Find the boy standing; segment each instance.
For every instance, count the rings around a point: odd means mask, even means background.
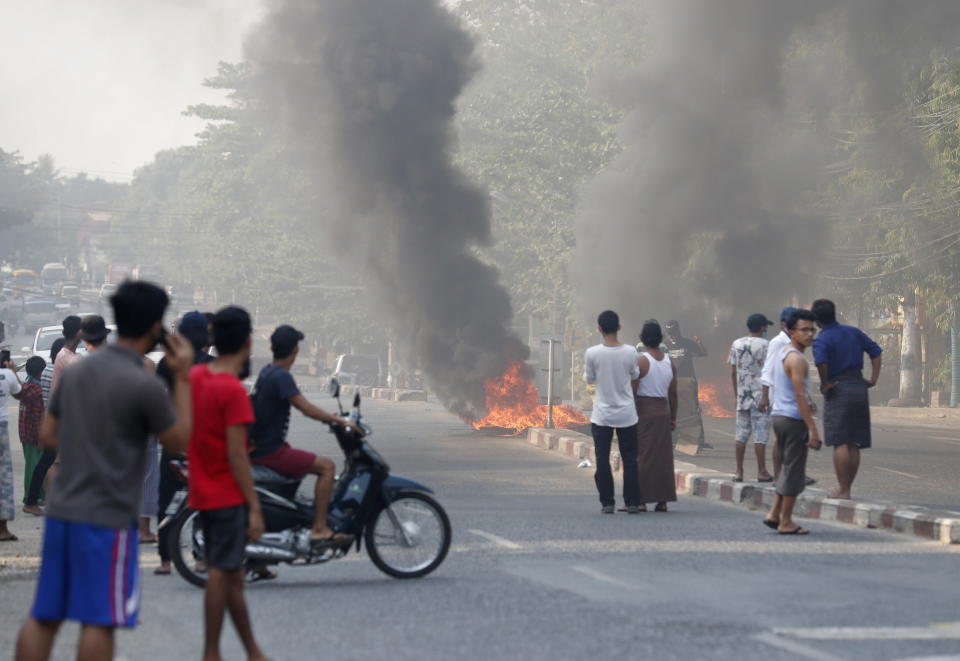
[[[22,385],[19,412],[19,434],[25,461],[24,482],[24,503],[26,504],[33,472],[40,458],[39,435],[44,412],[44,406],[40,382],[40,378],[46,366],[46,361],[38,356],[33,356],[26,361],[25,368],[28,377]]]
[[[16,653],[17,661],[48,660],[57,631],[65,618],[81,623],[77,657],[81,659],[112,659],[115,627],[134,627],[139,612],[139,584],[137,519],[147,458],[147,437],[155,433],[163,444],[174,449],[186,446],[191,430],[190,392],[186,374],[192,357],[187,343],[175,335],[168,338],[167,359],[178,375],[175,395],[176,413],[160,382],[143,368],[143,358],[161,339],[162,320],[168,301],[166,294],[153,284],[128,281],[121,285],[111,299],[119,335],[117,342],[64,369],[52,392],[49,407],[41,427],[40,442],[45,449],[58,449],[61,462],[47,506],[41,565],[34,608],[19,634]]]
[[[781,458],[781,469],[777,477],[775,498],[764,524],[783,535],[805,535],[809,532],[792,521],[792,515],[796,499],[805,489],[805,470],[808,448],[818,450],[821,446],[820,436],[814,420],[808,386],[808,366],[804,351],[813,343],[816,330],[814,326],[815,315],[809,310],[796,310],[787,322],[787,330],[792,342],[785,347],[774,363],[773,373],[774,395],[772,415],[773,427]]]
[[[254,490],[248,453],[247,428],[254,420],[252,405],[240,379],[247,375],[252,343],[252,324],[249,314],[240,307],[231,306],[218,311],[213,318],[213,337],[218,356],[212,362],[194,366],[190,372],[195,422],[188,449],[190,470],[189,487],[189,506],[199,511],[205,542],[205,560],[208,572],[204,603],[205,627],[204,661],[221,661],[219,643],[225,609],[228,609],[249,658],[256,661],[266,658],[255,641],[244,597],[244,568],[246,539],[259,539],[264,530],[259,501]]]
[[[632,346],[621,344],[618,338],[620,327],[619,317],[614,311],[606,310],[598,316],[598,326],[604,342],[586,349],[584,361],[586,382],[596,386],[595,401],[591,415],[591,428],[595,445],[596,465],[595,480],[604,514],[613,514],[615,507],[614,483],[609,458],[613,434],[615,430],[623,464],[624,500],[629,513],[639,513],[639,472],[637,450],[637,416],[634,394],[640,374],[636,351]]]

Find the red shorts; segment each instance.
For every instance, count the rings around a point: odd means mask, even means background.
[[[251,458],[251,463],[264,466],[291,478],[302,478],[309,473],[317,456],[308,452],[293,448],[285,443],[272,453],[261,457]]]

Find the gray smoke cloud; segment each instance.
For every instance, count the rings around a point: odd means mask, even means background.
[[[513,314],[507,291],[499,284],[496,270],[478,259],[473,248],[490,240],[490,216],[486,195],[452,165],[454,103],[475,71],[474,44],[457,20],[434,0],[274,0],[262,24],[248,38],[245,49],[269,108],[290,138],[291,153],[310,168],[321,204],[328,208],[328,232],[347,266],[356,266],[365,275],[406,358],[415,358],[446,407],[469,419],[483,415],[485,403],[484,381],[503,373],[511,362],[527,357],[527,348],[508,329]]]
[[[577,250],[572,267],[583,301],[604,300],[632,323],[653,315],[673,316],[686,309],[705,326],[712,312],[703,305],[706,301],[743,310],[748,305],[774,305],[792,291],[787,277],[771,279],[770,274],[801,274],[824,230],[821,219],[799,216],[800,192],[815,182],[822,153],[806,127],[793,124],[788,117],[782,66],[785,49],[795,28],[814,19],[824,2],[781,3],[764,0],[686,0],[650,3],[652,51],[632,80],[619,84],[619,101],[629,109],[618,134],[624,150],[608,170],[585,191],[576,225]]]
[[[584,192],[576,225],[577,251],[571,268],[584,308],[614,307],[632,324],[653,314],[697,319],[700,329],[733,314],[738,326],[750,311],[774,313],[794,295],[808,301],[822,283],[812,277],[829,242],[828,210],[811,211],[810,194],[817,189],[836,143],[828,137],[836,111],[846,108],[881,116],[902,101],[906,71],[929,54],[934,45],[956,39],[960,3],[937,0],[916,3],[897,0],[806,0],[797,3],[762,0],[682,0],[649,3],[651,52],[634,76],[619,81],[613,97],[628,110],[619,132],[623,153]],[[877,158],[905,156],[903,126],[879,124],[872,149]],[[805,46],[819,39],[820,60],[807,54]]]

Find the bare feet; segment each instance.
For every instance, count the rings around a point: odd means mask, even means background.
[[[849,492],[844,492],[837,488],[830,491],[830,498],[848,500],[852,498]]]
[[[36,505],[25,505],[21,508],[23,512],[35,516],[44,516],[44,510],[40,507]]]

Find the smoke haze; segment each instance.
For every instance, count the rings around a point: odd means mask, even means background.
[[[84,0],[80,2],[35,0],[4,3],[0,23],[0,89],[4,90],[0,110],[0,148],[21,151],[28,160],[49,152],[68,175],[84,170],[111,179],[128,180],[133,170],[150,160],[157,151],[193,142],[193,134],[203,128],[202,120],[183,117],[180,112],[192,103],[222,103],[222,95],[199,86],[203,79],[215,73],[218,60],[235,61],[241,53],[242,32],[258,17],[260,0],[183,0],[149,3],[120,0]]]
[[[607,172],[596,178],[583,195],[576,226],[577,252],[571,269],[586,313],[608,307],[620,310],[631,325],[653,315],[694,318],[701,330],[735,313],[737,325],[751,311],[773,314],[794,296],[807,302],[822,284],[813,277],[830,238],[824,211],[814,212],[809,200],[833,154],[828,136],[837,112],[856,102],[856,110],[882,117],[902,98],[906,70],[926,61],[932,47],[956,39],[960,4],[942,1],[907,3],[896,0],[806,0],[802,2],[773,2],[766,0],[648,2],[652,51],[635,75],[619,83],[614,98],[628,109],[618,135],[624,150]],[[905,158],[902,126],[893,126],[887,135],[880,121],[872,149],[877,158]],[[819,38],[821,61],[806,60],[797,38]]]
[[[247,40],[247,53],[272,107],[298,158],[309,161],[325,204],[329,204],[328,230],[346,266],[363,272],[406,359],[415,359],[427,376],[432,388],[450,409],[470,419],[484,413],[484,381],[503,373],[510,362],[526,357],[526,348],[508,329],[512,314],[508,294],[498,282],[496,271],[475,257],[471,247],[489,242],[490,224],[487,196],[451,165],[453,104],[476,69],[473,43],[453,16],[433,0],[278,0],[269,4],[269,14]]]

